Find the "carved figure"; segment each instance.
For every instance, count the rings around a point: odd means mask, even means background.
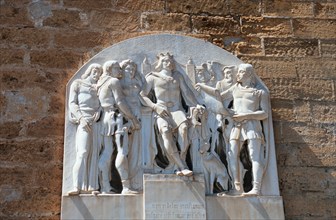
[[[157,126],[162,139],[164,150],[165,150],[170,161],[176,164],[178,169],[176,173],[178,175],[190,176],[194,173],[188,169],[186,162],[186,156],[189,144],[188,141],[188,125],[186,115],[183,109],[181,95],[188,106],[196,106],[196,99],[191,91],[190,92],[183,77],[175,68],[175,62],[172,55],[168,53],[161,53],[158,57],[158,63],[156,67],[158,72],[152,72],[146,76],[146,85],[141,93],[143,97],[146,106],[150,107],[157,114],[156,121]],[[156,98],[155,103],[147,97],[151,91],[152,89]],[[174,132],[177,136],[177,141],[181,149],[180,155],[174,138]]]
[[[120,64],[116,61],[107,61],[103,67],[103,74],[98,82],[98,92],[99,100],[103,109],[102,119],[100,120],[102,140],[102,152],[100,156],[99,165],[99,177],[101,188],[101,192],[105,194],[114,193],[110,191],[112,190],[110,183],[111,175],[111,166],[112,154],[114,149],[113,142],[114,129],[116,122],[115,120],[116,112],[120,110],[133,124],[135,130],[140,128],[139,122],[132,112],[130,111],[129,107],[125,101],[125,99],[120,82],[118,78],[122,78]]]
[[[232,154],[232,152],[236,152],[236,150],[232,150],[230,144],[230,134],[233,127],[233,121],[231,115],[234,113],[228,109],[229,105],[233,98],[228,98],[223,100],[220,96],[220,93],[225,91],[229,89],[236,82],[236,78],[234,75],[234,70],[235,66],[224,66],[222,70],[223,72],[223,79],[217,83],[215,88],[209,86],[203,83],[196,83],[195,87],[197,91],[203,90],[203,91],[212,96],[223,102],[224,108],[222,112],[216,112],[219,113],[216,117],[219,122],[219,125],[222,129],[224,139],[226,148],[225,151],[228,156],[228,160],[230,174],[232,179],[232,188],[233,186],[232,194],[238,194],[242,192],[240,185],[240,176],[235,177],[233,173],[236,169],[237,165],[236,165],[238,158],[238,154]],[[214,140],[216,138],[211,138]]]
[[[243,194],[246,195],[260,195],[263,173],[264,173],[263,160],[264,151],[263,148],[265,142],[262,128],[261,121],[267,119],[269,109],[268,101],[269,101],[267,92],[265,90],[256,88],[256,77],[252,65],[248,64],[240,64],[239,67],[237,77],[237,83],[228,90],[220,94],[223,99],[233,97],[233,105],[234,115],[232,116],[234,123],[230,136],[230,157],[231,169],[237,191],[240,187],[240,183],[238,182],[240,169],[239,166],[238,155],[240,150],[245,140],[247,144],[250,158],[252,162],[253,187],[251,191]]]
[[[205,179],[206,189],[206,193],[209,194],[213,194],[213,187],[216,180],[220,185],[221,185],[225,192],[226,191],[228,190],[228,183],[229,179],[226,167],[225,166],[221,161],[219,157],[216,153],[212,151],[208,152],[210,146],[208,143],[204,143],[201,147],[199,151],[200,152],[202,156],[203,170]]]
[[[80,193],[96,193],[99,188],[98,179],[98,169],[99,147],[98,143],[99,137],[97,120],[100,118],[100,106],[99,101],[97,98],[97,91],[96,84],[102,72],[102,67],[98,64],[91,64],[81,77],[73,82],[70,88],[69,103],[70,121],[73,123],[78,124],[76,136],[76,154],[75,163],[73,167],[73,189],[67,193],[70,195],[76,195]]]
[[[131,189],[131,182],[141,182],[142,176],[139,171],[141,167],[141,160],[140,156],[142,155],[140,151],[141,149],[141,133],[139,129],[138,130],[128,129],[129,132],[124,132],[124,137],[127,136],[127,150],[125,149],[125,141],[123,144],[123,149],[120,151],[118,146],[118,153],[116,162],[116,166],[118,170],[122,180],[123,189],[121,194],[132,193],[138,193]],[[132,112],[139,121],[141,117],[141,103],[139,100],[143,98],[139,95],[144,83],[145,83],[145,79],[136,71],[137,67],[135,63],[131,60],[125,60],[120,63],[123,73],[123,78],[119,81],[121,81],[122,88],[129,107]],[[128,167],[126,170],[126,163]]]

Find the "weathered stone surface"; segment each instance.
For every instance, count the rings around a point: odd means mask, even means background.
[[[320,43],[321,51],[320,53],[322,57],[330,57],[335,58],[336,56],[336,40],[334,39],[332,40],[321,40]]]
[[[34,50],[30,52],[30,56],[31,64],[36,65],[43,66],[41,67],[58,68],[76,68],[81,58],[82,54],[71,51],[65,50],[61,50],[51,49],[49,50]]]
[[[322,2],[316,2],[315,5],[315,11],[316,17],[321,18],[331,19],[335,19],[336,17],[336,12],[335,14],[336,8],[336,3],[331,1],[330,2],[326,2],[320,1]]]
[[[271,98],[276,98],[292,100],[298,99],[303,100],[333,101],[334,99],[333,80],[316,80],[309,78],[302,78],[300,79],[284,78],[272,79],[270,84],[271,90]],[[323,88],[323,90],[320,89]]]
[[[281,18],[249,17],[243,17],[242,19],[241,17],[242,29],[242,33],[247,34],[245,35],[270,36],[288,36],[292,35],[292,30],[290,22],[290,19],[285,18]]]
[[[228,2],[231,16],[232,15],[244,15],[257,16],[261,14],[261,0],[244,0],[238,1],[232,0],[228,0]]]
[[[43,26],[47,26],[59,28],[73,28],[78,29],[86,26],[86,23],[81,20],[80,17],[80,11],[61,9],[57,9],[59,10],[52,10],[52,16],[51,16],[47,18],[43,21]]]
[[[165,30],[172,31],[178,31],[189,32],[191,31],[190,16],[188,15],[176,13],[170,13],[166,14],[158,13],[143,13],[141,16],[141,28],[150,31],[161,31]]]
[[[39,48],[44,47],[44,48],[49,46],[49,41],[51,37],[51,32],[47,30],[37,30],[33,28],[1,28],[0,33],[1,44],[6,45],[11,45],[19,47],[32,48],[37,47]]]
[[[7,48],[3,48],[1,49],[0,60],[0,65],[11,64],[19,64],[23,63],[24,55],[25,55],[25,51],[22,49],[17,49],[15,50]]]
[[[0,138],[4,138],[8,139],[17,137],[17,135],[18,137],[21,129],[22,129],[21,124],[20,122],[5,122],[0,124]],[[0,156],[1,158],[1,154]]]
[[[277,152],[278,162],[280,166],[287,167],[291,166],[298,167],[318,167],[323,168],[328,166],[332,166],[335,162],[336,158],[335,159],[336,151],[331,144],[323,146],[317,145],[316,146],[305,143],[287,143],[285,144],[280,144]]]
[[[321,145],[327,145],[333,142],[333,131],[329,129],[331,128],[326,127],[324,128],[320,126],[315,126],[305,123],[300,122],[302,123],[283,123],[282,126],[282,141],[288,143],[317,143]]]
[[[46,139],[42,140],[36,139],[29,139],[25,140],[18,140],[0,141],[0,148],[2,152],[0,156],[3,165],[16,163],[21,164],[30,164],[36,167],[45,167],[49,163],[53,161],[57,161],[62,162],[58,159],[61,157],[55,157],[55,153],[58,149],[62,149],[62,140],[58,139]]]
[[[245,55],[251,55],[255,56],[262,55],[263,53],[261,42],[261,39],[257,37],[243,37],[245,38],[237,37],[232,37],[228,36],[230,37],[224,37],[224,39],[222,39],[222,41],[224,45],[215,45],[223,47],[225,50],[229,51],[238,56]]]
[[[42,138],[42,137],[57,136],[63,136],[64,132],[63,130],[64,128],[64,119],[62,118],[56,117],[52,117],[48,116],[50,117],[45,117],[35,122],[32,122],[28,124],[26,134],[27,132],[27,136],[37,137]]]
[[[26,7],[21,7],[24,5],[16,6],[10,5],[5,3],[1,5],[0,16],[0,24],[5,24],[9,26],[20,27],[33,27],[34,25],[32,21],[30,20],[27,9]]]
[[[290,0],[266,0],[263,5],[264,5],[264,14],[270,16],[282,16],[301,17],[313,17],[314,15],[314,3],[310,1]]]
[[[336,21],[331,19],[320,19],[322,20],[314,19],[293,19],[293,28],[294,34],[296,37],[305,38],[307,37],[312,38],[318,38],[322,39],[335,38],[336,34]]]
[[[232,17],[226,18],[227,17],[211,16],[192,16],[192,26],[193,32],[204,34],[219,34],[232,35],[236,35],[240,33],[239,22],[233,18]]]
[[[311,56],[317,56],[319,55],[318,46],[318,40],[314,39],[305,39],[285,38],[264,38],[265,55],[276,56],[302,57]]]
[[[198,1],[192,0],[182,1],[168,0],[167,3],[167,11],[169,12],[176,13],[180,13],[197,14],[204,13],[212,15],[226,15],[230,14],[229,11],[228,4],[228,0],[210,1],[212,0]]]
[[[87,10],[98,9],[102,9],[109,8],[112,6],[112,2],[114,1],[109,0],[91,1],[72,0],[63,0],[63,3],[65,7],[82,9]]]
[[[55,47],[67,48],[78,49],[82,48],[84,49],[88,47],[96,47],[102,44],[105,38],[105,36],[103,36],[107,33],[101,32],[95,32],[91,31],[87,32],[86,31],[82,31],[76,32],[78,31],[74,31],[70,33],[65,33],[61,32],[56,34],[54,38]]]
[[[121,32],[132,32],[137,31],[140,27],[140,16],[136,14],[131,14],[127,12],[119,12],[111,10],[94,10],[96,11],[92,11],[89,17],[89,23],[92,28],[95,29],[97,28],[105,30]]]
[[[13,158],[5,164],[0,160],[1,181],[0,188],[0,218],[7,219],[60,219],[60,168],[54,162],[46,168],[41,182],[35,181],[39,170],[33,166],[40,160],[47,164],[40,156],[62,160],[63,148],[49,148],[49,141],[46,142],[45,154],[33,151],[33,146],[39,146],[46,137],[42,136],[32,138],[27,135],[27,126],[34,128],[46,135],[58,133],[58,136],[50,135],[47,140],[56,141],[62,135],[63,127],[56,122],[56,127],[44,125],[40,119],[49,116],[63,120],[65,102],[64,98],[65,84],[78,67],[94,55],[104,48],[129,38],[154,33],[150,31],[175,31],[212,42],[238,55],[245,62],[252,63],[270,90],[273,109],[275,139],[280,167],[279,172],[281,176],[289,175],[293,166],[304,168],[294,171],[306,173],[306,184],[317,184],[313,178],[314,173],[307,173],[306,167],[316,167],[336,179],[334,150],[336,69],[335,54],[335,1],[287,0],[240,1],[228,0],[213,1],[207,0],[188,1],[154,0],[100,1],[56,0],[42,1],[48,3],[53,14],[43,20],[43,26],[37,28],[29,10],[32,0],[1,0],[0,5],[0,91],[0,134],[1,144],[12,140],[25,139],[16,151],[1,150],[0,158]],[[335,199],[336,185],[334,181],[328,181],[329,187],[323,192],[304,192],[297,187],[291,191],[292,182],[281,184],[281,193],[284,197],[286,219],[336,219]],[[273,23],[268,20],[281,21],[293,19],[294,36],[287,38],[287,22]],[[145,28],[140,16],[160,11]],[[241,16],[245,19],[245,24],[235,23],[231,26],[221,21],[226,19],[229,24],[232,15],[237,22]],[[191,18],[194,18],[203,33],[192,30]],[[42,102],[40,97],[47,97],[46,108],[38,109]],[[218,22],[211,20],[212,16],[207,15],[220,15]],[[75,30],[88,34],[83,39]],[[32,100],[23,106],[21,99]],[[198,21],[196,17],[205,17],[205,21]],[[176,18],[172,15],[164,12],[176,12]],[[268,40],[271,32],[275,40]],[[109,29],[105,34],[105,24]],[[264,47],[260,43],[265,38]],[[31,135],[39,135],[30,130]],[[250,33],[258,36],[248,37]],[[245,30],[244,34],[240,33],[241,29]]]
[[[313,114],[313,119],[315,123],[330,123],[335,122],[336,110],[336,105],[335,101],[330,101],[332,102],[311,102],[311,111]]]
[[[310,58],[306,57],[304,58],[299,58],[295,60],[293,62],[297,68],[297,73],[299,77],[304,77],[311,78],[311,80],[318,79],[330,79],[335,80],[336,78],[336,64],[332,58]]]

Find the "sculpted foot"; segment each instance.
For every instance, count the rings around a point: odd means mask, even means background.
[[[132,190],[128,188],[125,187],[125,189],[124,187],[121,193],[122,194],[139,194],[139,192],[134,190]]]
[[[78,188],[74,188],[74,189],[68,192],[69,197],[70,196],[79,195],[80,194],[80,190]]]
[[[193,171],[189,170],[190,169],[185,169],[181,171],[184,176],[192,176],[193,175]]]
[[[256,189],[252,189],[251,191],[241,194],[244,196],[259,196],[260,195],[260,191]]]

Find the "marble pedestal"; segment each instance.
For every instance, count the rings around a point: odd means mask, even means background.
[[[118,194],[112,195],[96,195],[62,196],[62,215],[60,219],[147,219],[210,219],[284,219],[283,204],[282,196],[235,197],[227,196],[222,197],[212,196],[205,196],[205,191],[203,175],[195,175],[191,177],[181,177],[171,174],[144,174],[144,190],[143,194],[133,195],[122,195]]]

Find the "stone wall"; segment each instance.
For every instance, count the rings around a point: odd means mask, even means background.
[[[0,0],[0,115],[0,218],[13,219],[56,219],[60,217],[65,96],[65,85],[72,75],[91,57],[106,47],[125,39],[142,35],[161,33],[174,33],[196,37],[209,41],[233,53],[243,60],[254,65],[259,75],[271,91],[271,96],[277,153],[280,188],[284,201],[286,219],[324,219],[336,218],[336,148],[335,144],[336,126],[335,93],[336,71],[336,2],[325,0],[320,1],[308,0],[183,0],[98,0],[51,0],[47,1],[31,0]]]

